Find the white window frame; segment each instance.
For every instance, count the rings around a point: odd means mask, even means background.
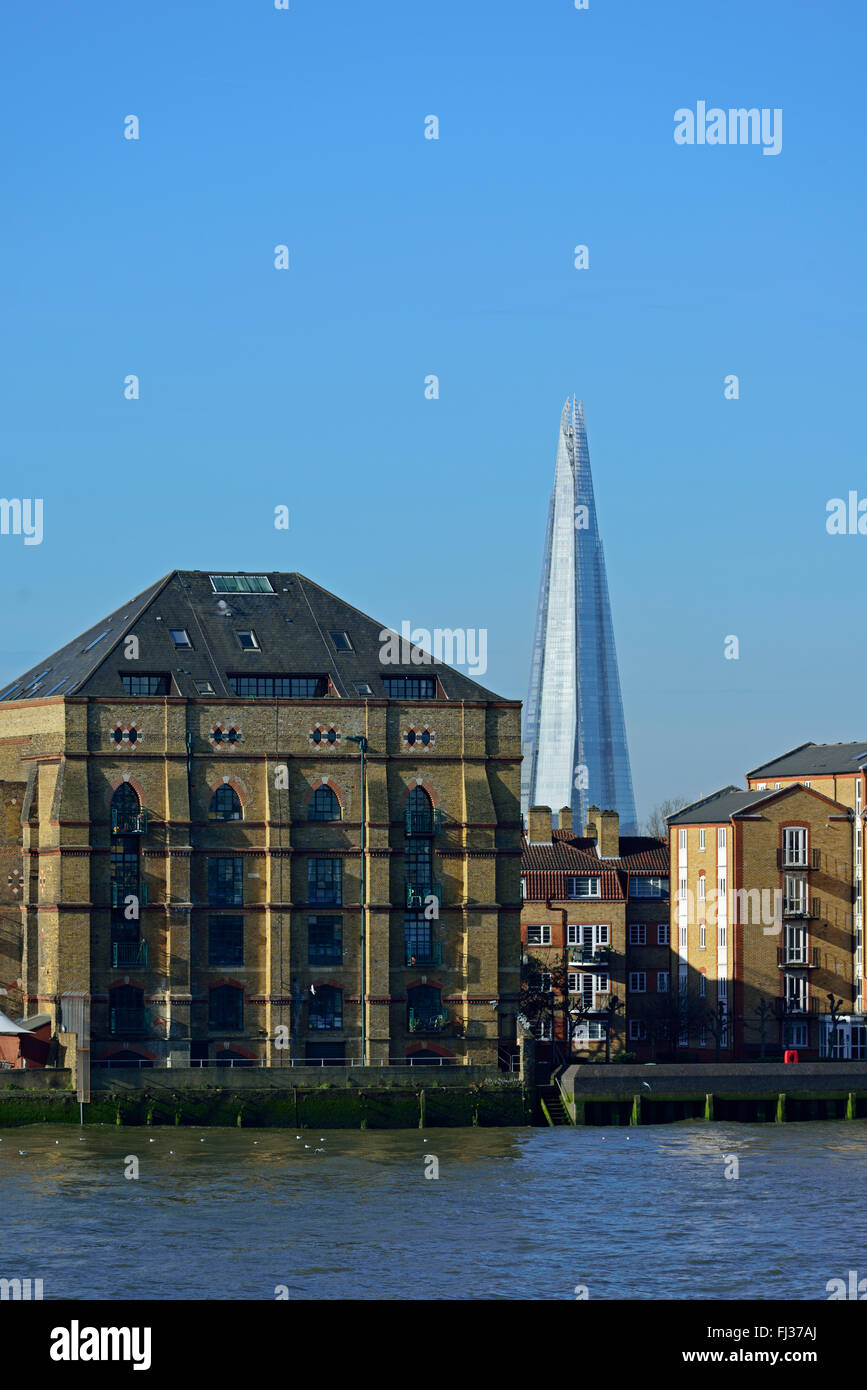
[[[630,923],[628,927],[629,937],[628,945],[632,946],[643,946],[647,944],[646,937],[646,924],[642,923]]]
[[[661,922],[657,924],[657,944],[667,946],[670,944],[670,924]]]
[[[628,988],[630,993],[646,993],[646,971],[630,971]]]
[[[705,999],[707,995],[707,977],[705,973],[699,973],[699,998]]]
[[[552,929],[550,924],[528,924],[527,929],[527,945],[535,945],[546,946],[551,945],[551,935]],[[537,940],[531,940],[530,933],[536,931],[540,932],[540,938]]]
[[[725,851],[727,843],[726,833],[726,827],[720,826],[717,830],[717,848]]]
[[[678,831],[678,849],[685,852],[687,848],[687,832],[686,828],[680,828]]]
[[[706,950],[706,924],[702,922],[699,926],[699,950]]]
[[[706,874],[701,874],[698,879],[698,901],[706,901]]]
[[[670,993],[670,971],[657,971],[657,993]]]
[[[579,899],[584,900],[597,899],[601,898],[601,877],[591,875],[573,875],[567,875],[567,897],[571,900]],[[579,885],[586,885],[588,890],[585,894],[577,891]]]
[[[699,851],[706,851],[706,829],[702,826],[699,831]]]
[[[629,1030],[629,1041],[641,1041],[646,1040],[647,1032],[646,1025],[642,1020],[634,1019],[630,1019],[628,1024]]]

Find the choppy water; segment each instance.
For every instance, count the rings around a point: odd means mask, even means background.
[[[43,1278],[45,1298],[272,1299],[279,1284],[295,1299],[574,1299],[576,1285],[586,1285],[590,1299],[737,1298],[827,1299],[826,1281],[855,1269],[867,1276],[864,1199],[867,1170],[867,1124],[858,1121],[764,1126],[695,1123],[630,1129],[343,1131],[243,1130],[42,1126],[0,1131],[0,1277]],[[139,1158],[139,1179],[123,1177],[128,1155]],[[738,1158],[739,1177],[726,1179],[726,1154]],[[439,1178],[424,1177],[429,1155],[438,1159]]]

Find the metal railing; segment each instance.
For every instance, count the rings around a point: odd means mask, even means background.
[[[148,811],[142,809],[139,813],[122,811],[112,807],[111,814],[111,825],[113,833],[135,834],[146,834],[148,826]]]
[[[116,908],[125,906],[125,899],[131,895],[137,897],[140,906],[146,906],[148,902],[148,885],[143,879],[126,881],[118,880],[112,880],[111,887],[111,906]]]
[[[575,947],[569,948],[569,965],[608,964],[610,957],[610,949],[608,945],[593,947]]]
[[[414,1010],[409,1009],[408,1030],[412,1032],[441,1033],[447,1029],[451,1021],[450,1015],[446,1013],[424,1014],[416,1014]]]
[[[441,882],[426,884],[422,884],[409,881],[406,885],[406,907],[410,910],[422,910],[426,904],[425,899],[433,895],[441,905],[442,899],[442,886]]]
[[[408,807],[405,813],[405,833],[407,837],[427,837],[440,835],[442,826],[442,812],[438,809],[433,809],[426,811],[416,811]]]
[[[820,963],[820,950],[817,946],[810,947],[806,945],[777,947],[777,965],[783,967],[789,966],[794,967],[818,967]]]
[[[92,1066],[98,1068],[146,1068],[153,1067],[167,1070],[218,1067],[252,1066],[258,1069],[280,1070],[284,1068],[295,1068],[337,1066],[347,1068],[425,1067],[438,1066],[443,1067],[472,1066],[472,1057],[458,1058],[428,1056],[419,1058],[411,1057],[363,1060],[359,1058],[326,1058],[320,1059],[286,1058],[269,1066],[267,1058],[249,1059],[230,1058],[224,1061],[215,1058],[174,1060],[170,1063],[166,1058],[128,1060],[115,1058],[93,1059]],[[517,1069],[517,1060],[513,1069]]]
[[[425,946],[417,944],[413,946],[405,944],[405,966],[442,964],[442,944],[433,942]]]
[[[148,966],[148,942],[143,940],[135,941],[112,941],[112,968],[119,968],[127,966]]]

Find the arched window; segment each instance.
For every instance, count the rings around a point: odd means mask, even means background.
[[[430,985],[418,985],[407,990],[408,1012],[408,1031],[413,1032],[440,1032],[446,1027],[447,1019],[442,1010],[441,990]]]
[[[123,833],[129,833],[137,831],[140,827],[141,815],[141,807],[138,795],[132,785],[124,780],[114,791],[111,803],[111,818],[113,830]]]
[[[308,1028],[318,1030],[343,1029],[343,991],[336,987],[324,985],[317,987],[310,997],[308,1016]]]
[[[423,787],[417,786],[410,793],[407,803],[407,828],[409,833],[418,835],[432,834],[434,827],[433,807],[430,797]]]
[[[240,800],[235,790],[229,784],[223,784],[215,792],[210,803],[209,814],[211,819],[228,820],[237,820],[242,819],[242,810]]]
[[[341,816],[341,809],[337,797],[331,788],[325,785],[317,787],[309,803],[308,820],[322,822],[339,820]]]

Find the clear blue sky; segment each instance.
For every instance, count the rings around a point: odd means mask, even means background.
[[[489,687],[524,699],[559,412],[569,392],[583,397],[609,575],[639,816],[665,796],[699,796],[799,741],[867,738],[862,644],[867,536],[828,536],[825,501],[866,487],[861,401],[865,376],[865,9],[853,3],[735,0],[724,5],[596,0],[582,13],[568,0],[296,0],[282,13],[268,0],[87,0],[85,6],[17,1],[0,18],[0,127],[2,131],[2,495],[45,498],[43,545],[0,536],[2,681],[6,681],[172,568],[296,568],[390,625],[487,628]],[[675,146],[673,112],[697,104],[783,108],[783,150]],[[126,374],[141,376],[141,400],[123,400]],[[739,374],[741,400],[723,399],[725,374]],[[572,268],[576,243],[590,246],[590,271]],[[290,246],[290,271],[272,268],[277,243]],[[290,507],[290,531],[273,529],[273,507]],[[440,400],[424,400],[426,374],[440,376]],[[122,138],[126,115],[140,117],[141,139]],[[723,659],[726,635],[740,637],[740,660]],[[423,139],[426,115],[439,116],[440,140]]]

